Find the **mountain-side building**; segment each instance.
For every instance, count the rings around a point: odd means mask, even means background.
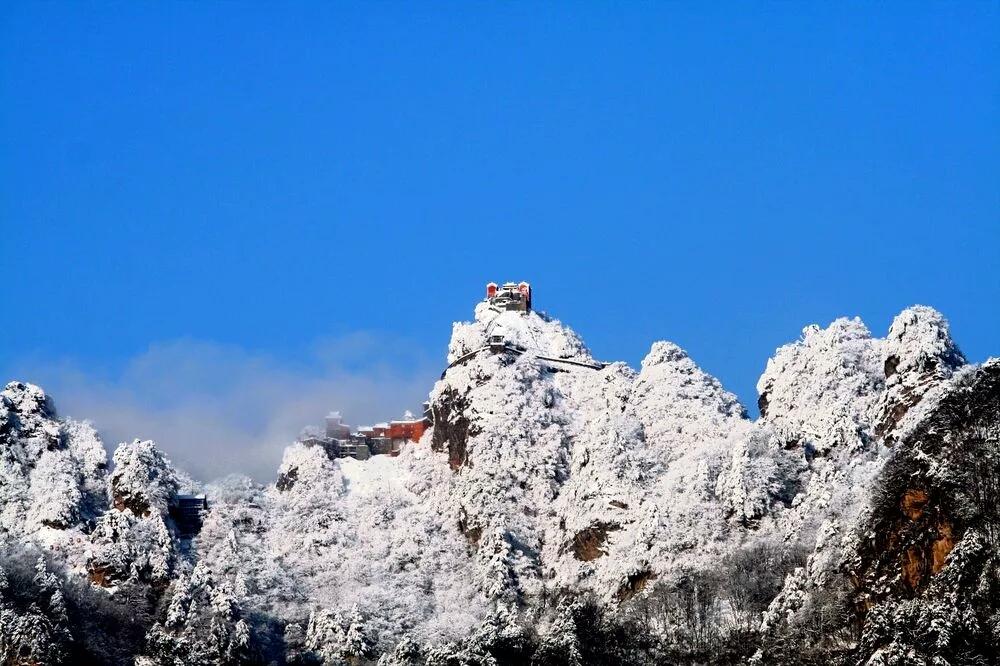
[[[307,429],[298,441],[311,446],[322,446],[330,457],[335,458],[351,457],[360,460],[366,460],[372,455],[398,455],[406,441],[418,442],[431,424],[429,403],[424,403],[422,417],[415,416],[411,411],[406,411],[401,419],[378,423],[372,426],[360,426],[355,430],[343,422],[340,412],[332,412],[327,415],[325,431],[321,434],[317,429]]]

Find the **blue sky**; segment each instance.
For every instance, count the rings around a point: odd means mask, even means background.
[[[439,371],[453,320],[469,318],[487,280],[530,280],[535,287],[535,305],[576,328],[599,358],[639,363],[655,339],[673,340],[752,407],[756,380],[776,346],[794,340],[805,325],[858,315],[880,336],[900,309],[919,302],[942,310],[966,355],[980,362],[1000,348],[1000,3],[934,3],[61,3],[21,2],[0,6],[0,258],[6,287],[0,295],[0,374],[43,383],[73,416],[94,418],[110,437],[158,436],[185,461],[185,442],[205,432],[242,432],[268,454],[304,410],[339,401],[352,422],[418,403]],[[285,406],[280,427],[267,414],[272,400]],[[210,427],[190,410],[213,414]]]

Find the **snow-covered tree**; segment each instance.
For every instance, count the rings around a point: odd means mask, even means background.
[[[170,463],[151,440],[135,440],[130,444],[121,443],[113,455],[114,470],[110,478],[109,492],[111,501],[115,508],[121,511],[127,510],[137,517],[145,517],[153,513],[166,514],[170,501],[180,488],[177,476]]]
[[[16,538],[31,538],[42,532],[48,534],[47,539],[66,541],[73,537],[50,534],[53,530],[62,531],[75,526],[82,521],[95,517],[105,504],[100,496],[102,492],[107,458],[99,438],[91,425],[59,419],[52,401],[39,386],[12,381],[0,393],[0,534],[6,533]]]

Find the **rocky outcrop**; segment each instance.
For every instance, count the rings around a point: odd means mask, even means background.
[[[442,391],[432,403],[432,409],[434,425],[432,431],[431,446],[433,451],[447,451],[449,466],[454,471],[468,463],[468,440],[479,432],[473,425],[468,411],[470,406],[468,398],[459,394],[457,390],[449,388]]]
[[[898,437],[897,428],[909,411],[919,403],[927,393],[952,376],[955,371],[966,364],[966,360],[950,335],[947,322],[939,312],[924,306],[915,306],[904,311],[894,319],[883,347],[885,390],[876,409],[874,433],[891,445]]]
[[[826,329],[806,327],[801,340],[778,350],[758,384],[764,408],[745,448],[735,447],[732,466],[720,478],[720,494],[734,498],[734,514],[754,518],[748,525],[761,532],[773,521],[790,544],[799,543],[811,552],[804,567],[792,573],[764,616],[765,645],[787,643],[791,636],[821,633],[840,649],[856,640],[862,629],[870,636],[884,630],[888,600],[918,600],[946,573],[955,553],[961,551],[967,525],[955,515],[956,491],[940,481],[946,468],[946,447],[913,444],[933,432],[938,439],[949,439],[960,425],[931,415],[947,408],[947,397],[962,402],[970,398],[961,387],[971,371],[949,335],[945,318],[930,308],[915,306],[897,315],[886,339],[873,338],[859,320],[839,320]],[[762,664],[787,658],[764,651]],[[774,491],[784,479],[786,491],[780,505]],[[922,461],[923,472],[907,467],[909,458]],[[968,461],[954,464],[968,469]]]
[[[895,444],[898,451],[881,475],[868,518],[858,526],[858,545],[844,566],[854,585],[854,599],[858,624],[863,627],[859,662],[894,663],[903,656],[912,663],[929,663],[963,654],[962,663],[994,663],[1000,655],[996,621],[1000,616],[1000,511],[996,505],[1000,484],[1000,360],[993,360],[947,384],[944,395]]]
[[[826,329],[815,325],[804,328],[799,341],[781,347],[769,361],[757,387],[762,407],[760,425],[770,425],[781,443],[807,448],[816,453],[824,454],[838,448],[857,450],[865,447],[872,439],[869,414],[872,405],[884,388],[880,350],[882,341],[873,337],[861,320],[843,318],[832,322]]]
[[[293,466],[286,469],[278,474],[275,485],[276,490],[280,492],[291,490],[294,486],[298,479],[298,468]]]
[[[176,472],[154,442],[136,440],[129,444],[120,444],[113,457],[115,468],[108,481],[108,493],[112,500],[112,509],[99,517],[89,537],[91,545],[87,561],[87,570],[92,582],[103,587],[116,587],[127,583],[147,586],[161,591],[173,576],[179,547],[175,538],[176,532],[169,520],[169,503],[178,492],[180,483]]]
[[[170,501],[179,490],[180,484],[170,463],[152,441],[135,440],[132,444],[123,444],[116,450],[113,458],[115,467],[110,479],[110,493],[113,507],[120,511],[130,510],[136,517],[148,517],[152,510],[166,516]]]
[[[886,467],[879,480],[878,491],[872,501],[872,514],[860,531],[873,537],[859,545],[851,573],[856,582],[860,608],[866,608],[888,597],[909,598],[922,594],[932,577],[945,567],[948,555],[970,527],[990,533],[997,498],[987,496],[1000,482],[991,480],[1000,476],[997,436],[1000,431],[1000,361],[992,361],[954,385],[932,411],[897,444],[900,450]]]
[[[619,602],[624,602],[643,592],[649,584],[658,579],[660,577],[650,570],[644,570],[627,576],[625,581],[615,593],[615,599]]]
[[[581,561],[587,562],[601,557],[606,554],[602,548],[608,537],[608,533],[619,529],[619,525],[612,523],[597,523],[574,534],[571,546],[574,557]]]

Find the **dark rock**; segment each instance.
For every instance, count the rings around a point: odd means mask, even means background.
[[[123,493],[113,489],[113,504],[114,508],[120,511],[130,510],[136,517],[148,517],[150,514],[150,505],[145,499],[139,496]]]
[[[296,483],[298,476],[298,467],[293,467],[286,472],[279,474],[275,486],[278,491],[283,492],[292,488]]]
[[[431,445],[433,451],[447,451],[451,469],[456,471],[465,464],[471,464],[468,459],[468,439],[478,433],[465,413],[470,406],[469,400],[451,388],[442,393],[432,406],[434,424]]]

